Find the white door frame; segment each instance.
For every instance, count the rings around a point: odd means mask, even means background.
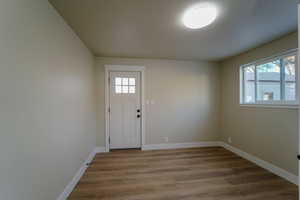
[[[116,71],[121,72],[123,71],[128,72],[140,72],[141,74],[141,85],[140,89],[141,89],[140,95],[141,101],[141,146],[142,150],[145,143],[145,120],[146,116],[145,107],[145,66],[141,66],[123,65],[105,65],[105,148],[106,152],[110,152],[109,138],[110,134],[109,125],[109,107],[110,103],[109,94],[110,90],[109,85],[109,77],[110,77],[109,73],[112,72]]]

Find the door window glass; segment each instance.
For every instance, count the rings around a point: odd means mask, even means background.
[[[118,94],[135,94],[136,90],[136,79],[134,78],[128,78],[116,77],[114,82],[115,84],[115,93]]]

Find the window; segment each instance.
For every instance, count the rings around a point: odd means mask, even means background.
[[[136,89],[135,78],[126,78],[116,77],[115,80],[115,93],[118,94],[135,94]]]
[[[297,51],[292,51],[292,52],[261,61],[255,62],[254,63],[241,66],[240,71],[240,104],[265,104],[288,105],[293,105],[298,104],[297,83]]]

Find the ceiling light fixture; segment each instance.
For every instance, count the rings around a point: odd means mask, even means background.
[[[193,29],[199,29],[209,25],[210,24],[216,19],[217,15],[217,10],[215,6],[211,4],[207,3],[200,3],[202,4],[198,4],[186,10],[186,11],[183,16],[183,24],[187,27]]]

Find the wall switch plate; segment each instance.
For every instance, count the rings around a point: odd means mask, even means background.
[[[169,138],[167,137],[164,138],[166,143],[170,142],[169,141]]]
[[[231,137],[228,137],[228,143],[232,143],[232,141]]]

